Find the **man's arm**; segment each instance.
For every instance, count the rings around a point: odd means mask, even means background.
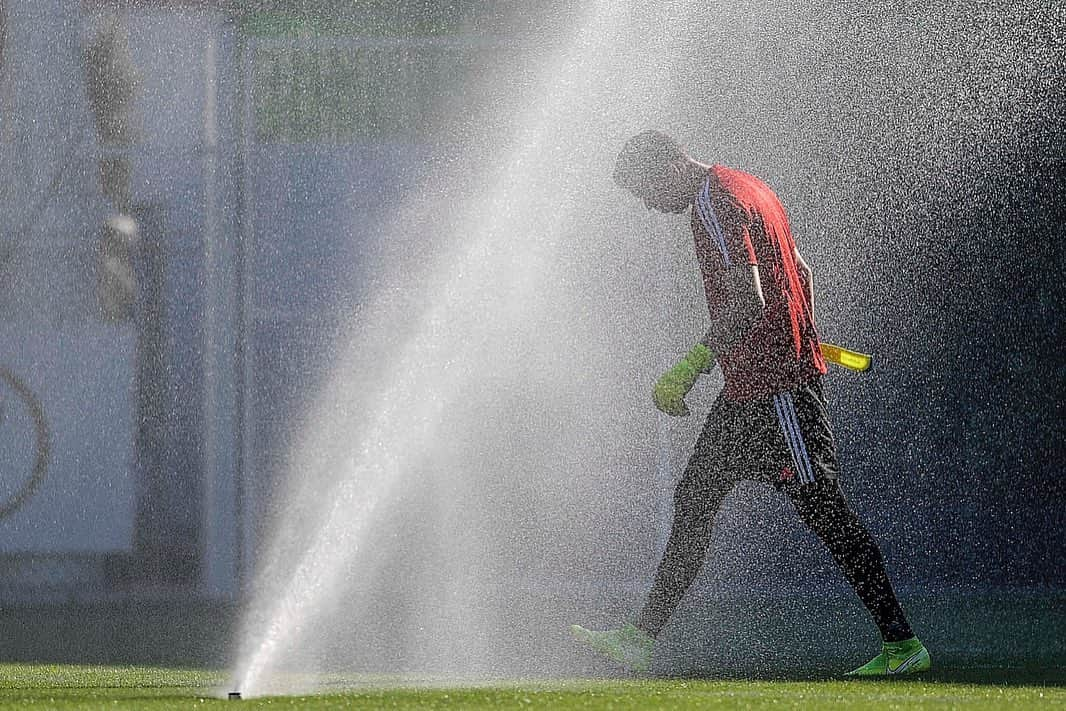
[[[809,307],[812,314],[814,310],[813,272],[797,250],[794,251],[794,260],[797,266],[797,270],[804,288]]]
[[[761,287],[758,265],[745,264],[735,266],[725,273],[727,300],[720,308],[719,315],[713,320],[706,334],[700,341],[716,356],[726,354],[745,336],[759,319],[765,306],[765,300]]]
[[[711,320],[711,325],[701,342],[692,348],[681,361],[661,376],[653,390],[653,400],[658,410],[673,416],[684,416],[690,413],[683,399],[695,383],[700,373],[708,371],[718,356],[728,353],[750,330],[760,317],[765,306],[757,265],[745,264],[730,269],[726,272],[725,281],[727,301],[719,307],[719,316]]]

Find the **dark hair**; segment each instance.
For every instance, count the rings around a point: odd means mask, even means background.
[[[669,165],[686,156],[684,149],[673,137],[656,130],[647,130],[630,138],[623,147],[616,160],[613,179],[616,184],[632,192],[655,182],[664,175]]]

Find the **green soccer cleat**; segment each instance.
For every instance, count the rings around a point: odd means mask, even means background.
[[[888,642],[883,643],[883,651],[872,660],[864,665],[847,673],[847,676],[863,677],[907,675],[926,671],[931,668],[931,659],[928,651],[916,636],[906,640],[892,643]]]
[[[634,671],[643,673],[649,670],[655,639],[630,623],[620,629],[604,631],[593,631],[574,624],[570,629],[575,639],[588,645],[604,656]]]

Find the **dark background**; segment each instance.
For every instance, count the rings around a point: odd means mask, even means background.
[[[929,578],[997,584],[1062,586],[1066,581],[1066,490],[1061,471],[1066,458],[1063,400],[1066,395],[1066,349],[1063,345],[1063,318],[1066,301],[1066,179],[1064,61],[1061,23],[981,8],[954,17],[960,34],[976,46],[992,41],[998,27],[1010,27],[1004,52],[1015,69],[1004,73],[1012,88],[1000,95],[982,88],[982,64],[974,59],[954,82],[930,68],[930,79],[906,101],[873,101],[877,85],[851,83],[856,107],[846,120],[849,143],[838,170],[850,176],[856,189],[848,195],[855,221],[840,227],[850,254],[847,276],[830,275],[830,286],[847,294],[834,304],[856,322],[878,360],[873,386],[838,396],[837,420],[846,450],[857,452],[856,476],[894,516],[907,517],[906,544],[928,556],[921,567]],[[930,125],[964,121],[967,113],[976,116],[971,132],[924,133],[922,121],[907,121],[913,109],[944,115]],[[849,53],[847,40],[837,50],[860,71],[871,62],[890,63],[893,57],[865,58]],[[885,125],[901,124],[892,141],[876,128]],[[931,50],[930,63],[952,50]],[[949,151],[937,141],[957,140]]]

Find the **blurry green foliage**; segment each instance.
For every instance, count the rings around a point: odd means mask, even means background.
[[[265,43],[255,48],[252,94],[256,139],[261,142],[319,142],[342,143],[416,140],[425,135],[434,108],[460,87],[463,77],[480,50],[472,47],[410,43],[395,45],[353,42]]]
[[[355,2],[303,1],[261,5],[259,11],[238,16],[239,26],[254,52],[251,82],[256,139],[261,142],[319,142],[338,143],[416,140],[427,131],[430,111],[459,87],[473,60],[485,51],[475,38],[493,23],[483,21],[502,12],[499,7],[466,0],[411,1],[363,0]]]
[[[479,13],[483,13],[482,5],[468,0],[411,1],[365,0],[344,3],[334,2],[317,2],[305,0],[301,2],[285,3],[278,8],[242,15],[240,21],[241,30],[248,35],[264,37],[358,36],[365,37],[430,37],[458,33]]]
[[[312,142],[343,143],[420,140],[430,126],[430,112],[463,90],[463,83],[477,62],[491,62],[493,37],[510,11],[511,2],[483,3],[470,0],[358,0],[350,2],[298,0],[294,2],[261,3],[255,11],[238,15],[239,27],[253,53],[251,85],[256,139],[261,142]]]

